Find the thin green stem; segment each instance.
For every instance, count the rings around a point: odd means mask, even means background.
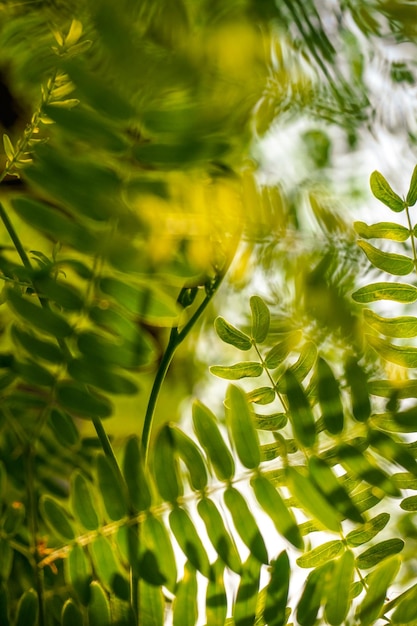
[[[24,266],[27,270],[31,270],[32,268],[30,261],[13,225],[10,220],[1,202],[0,203],[0,217],[9,235],[22,262]]]
[[[411,235],[411,242],[415,269],[417,272],[417,255],[415,242],[415,238],[413,232],[413,228],[411,222],[409,211],[409,207],[407,205],[405,209],[408,224]]]

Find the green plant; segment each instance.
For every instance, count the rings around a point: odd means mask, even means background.
[[[217,314],[212,303],[232,264],[236,282],[246,273],[248,252],[254,245],[260,268],[288,223],[297,231],[297,211],[283,192],[258,188],[248,158],[253,130],[264,132],[277,114],[305,110],[324,119],[342,119],[351,139],[362,119],[362,97],[333,66],[334,54],[313,2],[243,3],[122,2],[116,11],[111,2],[76,1],[70,10],[56,3],[2,4],[0,42],[16,94],[30,111],[22,130],[12,125],[4,134],[4,167],[0,176],[2,237],[0,268],[2,281],[0,376],[0,626],[134,625],[155,626],[171,620],[175,626],[227,624],[280,626],[291,620],[304,626],[319,622],[372,624],[381,619],[396,624],[415,623],[416,585],[412,585],[416,503],[417,475],[414,434],[416,382],[406,371],[415,367],[417,348],[390,341],[417,337],[417,317],[386,318],[360,305],[387,299],[406,304],[417,301],[416,286],[394,282],[370,283],[356,289],[354,240],[342,221],[310,190],[310,204],[327,237],[324,246],[283,261],[284,296],[252,296],[239,328]],[[171,420],[154,425],[164,384],[175,394],[168,369],[180,345],[191,352],[203,312],[214,318],[214,330],[235,363],[210,366],[212,375],[229,381],[222,412],[193,401],[193,432]],[[373,194],[395,212],[406,212],[407,224],[355,222],[359,245],[374,267],[398,277],[412,274],[416,268],[415,231],[409,209],[416,203],[416,169],[405,201],[400,198],[377,171],[370,177]],[[320,170],[329,160],[330,144],[324,132],[304,134]],[[406,247],[403,255],[369,245],[367,238],[389,239]],[[369,29],[371,12],[350,2],[352,14]],[[315,85],[310,70],[316,66],[325,77],[324,87]],[[118,436],[114,421],[128,422],[129,437]],[[295,24],[300,32],[292,41],[286,32],[287,24]],[[289,584],[302,576],[301,593],[294,593]],[[395,583],[402,589],[392,600],[386,598]]]

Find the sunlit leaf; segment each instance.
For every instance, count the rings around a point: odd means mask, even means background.
[[[340,555],[344,549],[343,541],[338,540],[335,540],[326,542],[297,558],[297,563],[300,567],[307,568],[314,568],[324,564]]]
[[[229,449],[226,444],[218,428],[215,417],[211,411],[204,405],[196,400],[193,405],[193,426],[200,443],[205,451],[217,477],[220,480],[229,480],[233,477],[235,470],[234,462]]]
[[[15,149],[13,145],[9,136],[5,133],[3,135],[3,144],[6,156],[9,161],[13,161],[13,160],[15,153]]]
[[[97,513],[96,503],[94,501],[91,486],[85,477],[80,472],[76,472],[72,477],[71,482],[71,491],[72,511],[77,521],[87,530],[96,530],[99,526],[99,519]]]
[[[364,304],[381,300],[392,300],[401,303],[411,303],[417,301],[417,288],[412,285],[392,282],[380,282],[364,286],[353,293],[352,297],[356,302]]]
[[[314,445],[316,436],[316,428],[314,418],[309,401],[302,387],[292,370],[285,371],[285,379],[286,393],[289,405],[289,417],[294,430],[294,434],[301,446],[310,447]]]
[[[374,196],[395,212],[400,212],[404,210],[405,204],[403,200],[392,189],[382,174],[375,170],[371,175],[370,182],[371,189]]]
[[[358,509],[361,513],[368,510],[373,507],[380,502],[383,496],[382,492],[376,493],[374,488],[370,487],[365,488],[355,492],[350,496],[354,504]]]
[[[327,622],[333,626],[338,626],[343,623],[349,611],[351,598],[348,591],[351,587],[354,575],[355,558],[352,552],[348,550],[335,560],[331,578],[327,591],[327,599],[325,607],[325,614]]]
[[[163,593],[161,587],[154,586],[141,579],[139,582],[139,622],[138,626],[164,626],[164,613],[165,605]]]
[[[402,500],[400,504],[400,506],[403,510],[408,511],[413,511],[411,512],[417,511],[417,496],[411,496]]]
[[[340,532],[340,515],[329,505],[327,501],[311,480],[293,467],[288,467],[286,471],[288,479],[288,486],[291,492],[304,509],[328,529],[334,532]]]
[[[287,415],[284,413],[276,413],[268,415],[263,415],[256,413],[255,416],[255,425],[257,429],[264,430],[269,430],[274,431],[279,430],[285,427],[288,421]]]
[[[266,478],[260,474],[251,479],[251,485],[258,501],[262,508],[269,516],[273,522],[278,532],[297,548],[301,550],[304,546],[303,540],[294,516],[290,509],[286,505],[277,489]]]
[[[359,240],[357,243],[363,251],[372,265],[381,270],[394,275],[398,275],[402,276],[410,274],[414,269],[414,263],[412,259],[406,256],[382,251],[363,240]]]
[[[293,334],[288,334],[284,339],[280,341],[276,344],[266,353],[264,358],[265,364],[268,369],[274,369],[278,367],[285,359],[288,355],[296,346],[298,342],[296,337],[294,338]],[[300,336],[298,339],[302,338]]]
[[[373,335],[365,335],[368,342],[378,353],[381,356],[386,360],[401,366],[411,368],[417,368],[417,348],[413,346],[398,346]]]
[[[386,318],[378,315],[370,309],[364,309],[363,313],[364,319],[369,325],[380,333],[390,337],[405,338],[409,338],[417,336],[417,318],[410,316],[404,316],[392,318]]]
[[[230,344],[239,349],[245,351],[249,350],[252,346],[251,340],[248,336],[225,320],[223,317],[217,317],[215,321],[215,329],[220,339],[226,343]]]
[[[266,405],[272,403],[275,399],[275,392],[273,388],[267,387],[261,387],[247,393],[246,395],[248,402],[262,405]]]
[[[51,528],[59,537],[65,541],[73,541],[76,536],[70,516],[61,504],[49,495],[46,495],[41,498],[40,504],[42,513],[45,520]]]
[[[173,626],[196,626],[198,610],[197,605],[197,586],[196,569],[192,564],[186,563],[182,580],[178,583],[178,588],[174,602],[173,611]]]
[[[169,521],[171,529],[181,549],[191,564],[207,578],[211,578],[211,568],[205,548],[199,535],[188,513],[183,509],[177,506],[173,509],[169,515]]]
[[[224,493],[224,501],[231,514],[236,529],[242,540],[249,549],[252,555],[262,563],[268,563],[268,556],[265,544],[256,522],[243,496],[234,487],[228,487]]]
[[[406,198],[406,202],[409,207],[414,206],[417,200],[417,166],[413,169],[413,173],[411,178],[410,185]]]
[[[263,372],[262,365],[256,362],[242,362],[229,366],[210,366],[210,372],[218,377],[230,380],[238,380],[247,377],[259,377]]]
[[[259,589],[260,569],[260,563],[253,558],[253,556],[249,556],[248,560],[244,564],[236,599],[234,605],[234,622],[236,626],[248,626],[254,624],[255,620],[258,594]]]
[[[316,618],[321,605],[326,585],[329,582],[333,564],[332,562],[328,562],[309,573],[300,599],[296,610],[297,620],[301,626],[313,626],[316,622]]]
[[[317,392],[323,419],[326,430],[332,434],[338,434],[343,430],[344,420],[344,415],[340,392],[340,388],[331,368],[324,359],[320,358],[317,361],[316,371],[317,381]]]
[[[252,315],[252,336],[257,343],[262,343],[266,338],[269,330],[270,322],[270,313],[267,306],[261,297],[257,296],[252,296],[250,299],[250,304]]]
[[[394,579],[399,569],[401,561],[398,557],[393,557],[380,564],[367,578],[367,590],[366,595],[358,609],[357,613],[361,626],[371,626],[378,619],[380,611],[385,601],[388,587]]]
[[[340,462],[345,468],[349,472],[374,486],[378,487],[388,494],[394,497],[399,497],[401,494],[385,472],[379,468],[371,458],[358,450],[353,446],[349,444],[341,444],[338,449],[338,457]]]
[[[205,605],[206,617],[206,623],[215,626],[224,626],[227,612],[227,599],[224,581],[223,577],[224,565],[222,561],[218,561],[213,565],[214,573],[214,578],[208,582]]]
[[[237,573],[241,573],[241,560],[234,542],[226,528],[221,514],[213,501],[207,498],[204,498],[198,502],[197,508],[198,512],[205,524],[208,536],[216,551],[226,565],[233,571]]]
[[[102,587],[97,581],[93,581],[90,586],[90,599],[88,605],[88,614],[89,626],[111,626],[111,613],[109,600],[106,593]]]
[[[107,537],[99,535],[94,540],[89,547],[90,552],[95,572],[103,585],[108,591],[112,591],[112,584],[115,576],[120,573],[120,565],[116,557],[116,554],[113,545]]]
[[[393,538],[381,542],[369,548],[359,555],[356,560],[357,567],[361,569],[367,569],[376,565],[381,561],[389,557],[402,551],[405,542],[401,539]]]
[[[246,395],[241,388],[234,385],[229,385],[226,396],[226,421],[230,434],[232,442],[236,449],[237,454],[242,464],[249,469],[255,469],[260,464],[260,453],[258,436],[254,424],[254,416],[253,411],[246,398]]]
[[[368,440],[371,446],[382,456],[388,461],[401,465],[410,472],[417,476],[417,463],[412,454],[406,449],[404,445],[387,434],[377,430],[370,430],[368,433]]]
[[[361,527],[351,531],[346,535],[346,538],[348,545],[356,547],[368,542],[372,540],[379,532],[385,528],[390,518],[389,513],[382,513],[368,521]]]
[[[405,227],[395,223],[389,222],[382,222],[370,225],[360,221],[356,221],[353,225],[357,234],[364,239],[377,238],[384,238],[401,242],[405,241],[409,238],[411,234],[410,230]]]

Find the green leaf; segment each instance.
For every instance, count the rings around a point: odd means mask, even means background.
[[[244,333],[233,326],[222,317],[218,316],[214,323],[215,329],[220,339],[224,342],[230,344],[243,351],[251,350],[252,344],[251,339]]]
[[[76,623],[80,626],[83,624],[83,616],[81,611],[72,599],[68,599],[65,603],[62,609],[61,620],[61,626],[74,626]]]
[[[144,511],[149,509],[152,503],[150,489],[145,471],[143,458],[140,443],[136,436],[131,436],[126,443],[123,466],[123,473],[128,490],[130,501],[137,511]]]
[[[48,423],[56,438],[63,447],[71,447],[77,445],[80,439],[79,433],[71,416],[63,412],[53,408],[49,417]]]
[[[138,626],[164,626],[165,601],[161,587],[154,586],[141,579],[139,582],[139,622]]]
[[[91,419],[94,417],[106,418],[112,414],[112,406],[109,401],[105,397],[89,391],[84,387],[76,383],[63,381],[56,386],[56,393],[57,399],[62,408],[77,417],[84,419]]]
[[[74,380],[80,383],[94,386],[109,393],[132,395],[138,391],[138,388],[134,382],[110,369],[107,363],[102,361],[92,367],[92,359],[87,357],[72,359],[68,364],[67,371]]]
[[[65,541],[73,541],[75,538],[75,533],[70,516],[64,508],[54,499],[51,496],[43,495],[40,501],[40,506],[43,517],[52,530],[62,539]]]
[[[252,327],[251,334],[256,343],[260,343],[264,342],[269,331],[270,321],[270,313],[267,306],[261,297],[257,296],[252,296],[250,299],[250,304],[252,315]]]
[[[173,434],[168,424],[162,427],[157,435],[153,451],[152,468],[157,488],[162,498],[166,501],[173,503],[182,495],[183,491],[182,484],[179,477],[178,461],[175,456],[175,444]]]
[[[390,337],[403,338],[409,338],[417,336],[417,318],[410,316],[403,316],[392,318],[385,318],[378,315],[370,309],[364,309],[363,314],[365,322],[380,333]]]
[[[177,425],[173,424],[169,426],[173,435],[176,451],[186,466],[190,477],[190,483],[193,489],[200,491],[205,489],[207,485],[208,479],[205,463],[201,454],[200,450],[196,445],[193,440],[183,433]]]
[[[399,473],[392,474],[392,478],[399,489],[410,489],[417,490],[417,478],[413,474],[406,472],[397,472]]]
[[[116,575],[121,573],[119,564],[115,557],[116,552],[113,545],[107,537],[98,535],[90,545],[89,548],[95,572],[100,581],[107,590],[111,593],[113,581]],[[91,599],[89,604],[91,604]]]
[[[8,288],[7,293],[7,299],[12,308],[24,321],[28,322],[30,327],[34,327],[41,331],[61,339],[68,337],[72,332],[72,328],[64,318],[58,314],[46,308],[39,306],[20,295],[14,291]]]
[[[197,622],[198,609],[197,604],[197,584],[196,571],[193,565],[186,563],[182,580],[178,583],[178,588],[174,602],[173,609],[173,626],[194,626]]]
[[[351,498],[354,504],[360,512],[366,511],[373,507],[381,501],[383,496],[381,492],[375,493],[375,489],[371,487],[367,487],[352,494]]]
[[[364,544],[370,541],[380,532],[385,528],[390,518],[389,513],[382,513],[367,521],[361,528],[350,531],[346,536],[346,538],[348,545],[356,547]]]
[[[368,433],[368,440],[371,446],[382,456],[389,462],[394,462],[402,466],[410,472],[417,476],[417,465],[416,461],[412,455],[401,442],[394,439],[387,434],[377,430],[370,430]]]
[[[370,184],[373,195],[379,200],[395,212],[400,212],[404,210],[405,204],[403,200],[392,189],[382,174],[375,170],[370,177]]]
[[[36,274],[33,278],[34,286],[41,296],[55,303],[60,307],[69,311],[80,311],[84,305],[84,300],[74,288],[47,275],[43,271]]]
[[[225,564],[233,571],[240,574],[241,570],[241,560],[234,542],[227,530],[224,523],[223,518],[218,509],[213,501],[207,498],[203,498],[197,505],[198,512],[203,520],[206,527],[207,533],[212,544],[218,554]]]
[[[291,366],[290,370],[294,375],[300,383],[301,383],[315,365],[317,358],[317,348],[314,342],[310,341],[305,343],[300,352],[300,355],[296,362]],[[282,392],[286,393],[285,388]]]
[[[417,398],[417,380],[396,380],[394,386],[392,380],[373,380],[369,382],[369,391],[371,394],[387,398],[391,398],[394,391],[398,398],[398,399],[413,398]]]
[[[364,422],[371,416],[371,407],[366,373],[354,357],[349,357],[345,364],[345,369],[346,379],[351,391],[352,412],[354,417],[357,421]]]
[[[312,411],[307,397],[303,388],[292,370],[287,370],[284,375],[286,391],[289,407],[289,416],[293,429],[295,437],[301,446],[310,447],[314,445],[316,437],[316,428]]]
[[[285,359],[295,346],[295,344],[291,335],[289,335],[273,346],[266,354],[264,358],[265,365],[269,369],[276,369]]]
[[[342,541],[338,540],[331,540],[333,541],[326,542],[311,550],[296,559],[298,567],[309,568],[314,568],[334,559],[344,551],[344,545]]]
[[[340,515],[329,505],[327,501],[311,480],[292,467],[287,467],[286,472],[288,479],[288,487],[293,495],[303,508],[328,529],[334,532],[340,532]]]
[[[231,514],[235,527],[242,540],[248,548],[253,556],[258,559],[261,563],[268,563],[268,555],[264,541],[257,524],[245,501],[244,497],[234,487],[228,487],[224,493],[224,501]]]
[[[9,161],[13,161],[15,153],[15,149],[13,145],[9,136],[5,133],[3,135],[3,144],[6,156]]]
[[[207,578],[211,578],[211,566],[206,551],[198,533],[191,519],[185,510],[177,506],[169,513],[169,521],[171,529],[181,549],[191,564]]]
[[[407,594],[401,601],[392,615],[392,622],[395,624],[415,624],[416,617],[417,595],[417,585],[415,585],[409,589]],[[416,200],[414,200],[414,204]]]
[[[0,585],[0,623],[4,626],[10,626],[9,615],[9,591],[5,583],[1,582]]]
[[[412,259],[403,255],[385,252],[382,251],[365,241],[360,240],[356,243],[363,251],[372,265],[377,268],[390,274],[402,276],[410,274],[414,269],[414,263]]]
[[[411,496],[402,500],[400,504],[401,509],[402,509],[406,511],[413,511],[411,512],[417,511],[417,496]]]
[[[275,399],[275,392],[273,388],[267,387],[262,387],[254,390],[246,394],[246,397],[248,402],[262,405],[266,405],[272,403]]]
[[[328,562],[309,573],[300,599],[297,607],[296,614],[298,623],[302,626],[314,626],[316,623],[316,618],[321,604],[325,589],[330,579],[333,563]]]
[[[395,497],[400,497],[400,492],[384,471],[379,468],[373,460],[350,444],[343,444],[339,446],[337,453],[339,461],[347,471],[367,482],[371,485],[378,487],[384,491],[388,495]]]
[[[13,371],[17,373],[24,381],[35,386],[43,386],[51,388],[55,385],[55,376],[50,371],[34,362],[32,359],[25,362],[20,362],[15,360],[13,364]]]
[[[263,430],[274,431],[279,430],[285,427],[288,421],[287,415],[284,413],[275,413],[267,415],[255,414],[255,425],[257,429]]]
[[[310,476],[320,491],[324,496],[329,504],[337,511],[346,517],[357,523],[363,523],[363,518],[360,512],[352,501],[348,493],[331,469],[323,459],[317,457],[311,456],[308,462]]]
[[[141,568],[141,576],[151,584],[155,584],[155,580],[149,576],[163,577],[163,584],[172,592],[175,588],[177,577],[177,568],[175,556],[172,546],[172,539],[164,525],[160,520],[152,515],[148,515],[143,523],[141,527],[141,533],[142,549],[154,555],[155,559],[154,564],[154,571],[150,571],[145,568]]]
[[[403,540],[398,538],[393,538],[381,542],[369,548],[359,555],[356,560],[356,565],[361,569],[369,569],[388,557],[401,552],[405,544]]]
[[[251,485],[254,491],[256,497],[263,510],[266,512],[273,522],[278,532],[284,537],[293,545],[301,551],[304,547],[304,543],[299,529],[293,514],[284,502],[280,494],[264,475],[259,474],[251,479]]]
[[[400,567],[401,562],[398,557],[394,557],[387,560],[377,567],[367,578],[367,590],[366,595],[358,609],[357,613],[361,626],[370,626],[375,623],[379,616],[387,595],[387,590],[397,574]]]
[[[276,560],[271,561],[270,566],[270,579],[266,589],[265,605],[263,611],[263,618],[269,626],[284,626],[287,622],[286,610],[289,588],[290,577],[291,571],[289,559],[287,553],[283,550]]]
[[[333,626],[338,626],[344,622],[349,611],[351,599],[349,592],[353,583],[355,562],[355,558],[352,552],[348,550],[341,556],[335,560],[330,583],[327,589],[327,599],[325,607],[325,614],[327,622]]]
[[[124,486],[122,480],[113,463],[108,457],[103,454],[98,454],[96,458],[96,464],[98,480],[98,484],[105,508],[108,516],[111,520],[116,521],[125,517],[128,513],[127,499]]]
[[[260,453],[258,436],[254,424],[254,413],[246,398],[246,395],[241,388],[234,385],[229,385],[226,396],[226,423],[229,430],[231,440],[236,449],[237,454],[242,464],[249,469],[254,469],[259,466],[261,458]]]
[[[234,605],[233,617],[235,626],[252,626],[255,622],[257,604],[259,588],[260,574],[260,563],[254,559],[251,554],[244,564],[240,582]]]
[[[365,335],[367,341],[378,354],[388,361],[407,368],[417,368],[417,348],[413,346],[398,346],[373,335]]]
[[[90,585],[92,574],[90,561],[87,557],[84,549],[81,545],[75,544],[72,548],[65,562],[66,581],[70,584],[75,591],[81,603],[85,606],[88,604],[90,596]]]
[[[409,191],[408,191],[406,199],[406,202],[409,207],[414,206],[417,200],[417,166],[416,166],[413,171],[410,183]]]
[[[98,516],[89,481],[78,471],[71,477],[71,493],[72,509],[75,519],[87,530],[97,530],[100,524]]]
[[[234,475],[235,469],[235,465],[228,446],[226,444],[218,428],[215,417],[211,411],[204,405],[196,400],[193,405],[193,426],[200,443],[204,449],[218,479],[225,481],[230,480]]]
[[[17,614],[15,622],[15,626],[37,626],[38,622],[38,605],[39,607],[38,595],[34,589],[29,589],[20,597],[17,608]]]
[[[20,329],[14,324],[11,329],[11,334],[14,340],[18,342],[28,353],[29,355],[54,363],[60,363],[64,360],[64,356],[60,348],[51,342],[40,339],[30,332],[26,332]]]
[[[256,362],[252,362],[242,362],[229,366],[210,366],[210,372],[216,376],[229,380],[238,380],[247,377],[259,377],[263,373],[263,369],[262,365]]]
[[[325,360],[320,357],[317,361],[316,369],[317,383],[317,392],[323,419],[326,430],[332,434],[338,434],[343,431],[344,419],[344,415],[343,406],[341,401],[340,388],[332,370]]]
[[[356,302],[364,304],[381,300],[392,300],[401,303],[411,303],[417,301],[417,288],[411,285],[393,282],[380,282],[364,286],[352,294],[352,297]]]
[[[382,222],[370,225],[360,221],[356,221],[353,225],[356,232],[359,236],[365,239],[376,238],[383,238],[393,240],[393,241],[404,242],[410,237],[411,233],[409,229],[396,223],[388,222]]]
[[[90,586],[90,600],[88,606],[88,614],[89,626],[111,626],[111,617],[110,604],[106,593],[98,581],[93,581]]]
[[[139,367],[149,363],[149,352],[147,348],[143,349],[143,345],[135,345],[121,338],[106,338],[93,332],[87,331],[79,333],[77,340],[78,348],[83,355],[84,361],[78,363],[76,373],[80,376],[86,376],[85,369],[89,366],[94,368],[99,358],[100,368],[111,368],[111,366],[118,366],[129,369]],[[112,387],[118,390],[117,384],[121,385],[119,376],[117,382],[112,384]],[[97,385],[97,376],[90,375],[90,379]],[[108,372],[105,379],[109,380],[113,376],[113,372]]]
[[[224,563],[219,560],[213,564],[214,575],[213,579],[208,582],[205,605],[206,615],[206,623],[212,626],[224,626],[227,612],[227,598],[223,576],[224,568]]]

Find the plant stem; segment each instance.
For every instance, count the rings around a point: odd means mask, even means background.
[[[9,235],[12,240],[16,250],[24,266],[28,270],[32,269],[30,261],[14,227],[11,222],[1,202],[0,203],[0,217]]]

